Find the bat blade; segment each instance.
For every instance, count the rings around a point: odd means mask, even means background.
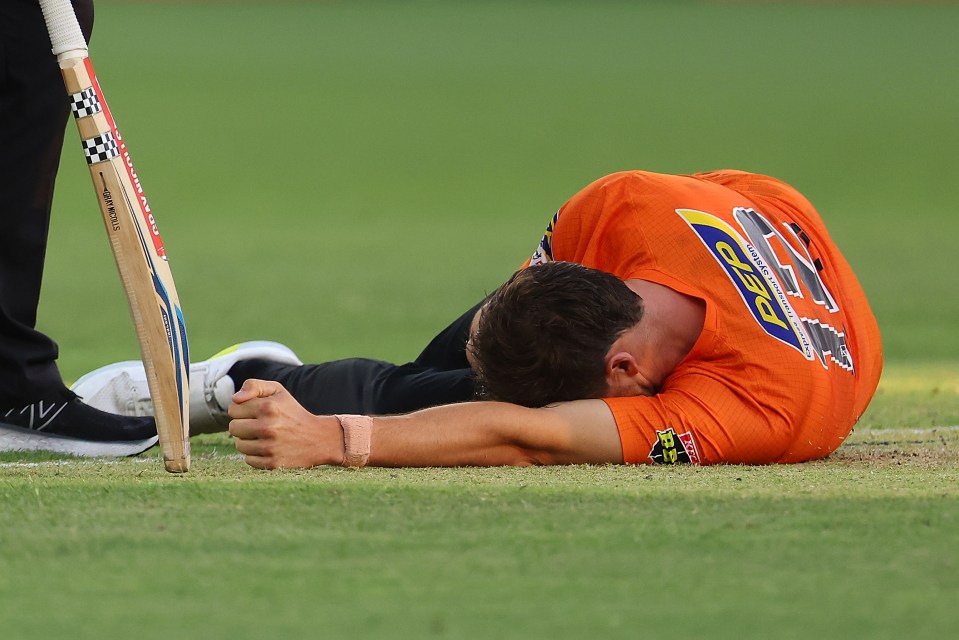
[[[69,0],[41,0],[51,37],[75,118],[106,230],[131,313],[151,394],[165,468],[172,473],[187,472],[190,466],[189,418],[189,353],[184,319],[161,237],[138,175],[99,84]]]

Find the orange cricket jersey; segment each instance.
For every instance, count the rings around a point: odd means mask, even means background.
[[[698,341],[654,397],[605,398],[616,420],[626,462],[759,463],[804,461],[824,457],[841,444],[872,398],[882,369],[879,329],[861,287],[812,205],[792,187],[767,176],[727,170],[682,177],[638,171],[617,173],[598,180],[574,196],[558,211],[530,262],[571,261],[614,274],[621,279],[645,279],[706,301],[705,325]]]

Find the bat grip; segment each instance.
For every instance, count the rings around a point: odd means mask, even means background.
[[[39,0],[51,42],[53,53],[61,59],[61,55],[73,51],[79,51],[85,54],[87,50],[87,44],[80,27],[70,0]]]

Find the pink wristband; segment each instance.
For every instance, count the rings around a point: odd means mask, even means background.
[[[371,444],[371,434],[373,421],[371,417],[363,415],[334,415],[340,423],[343,432],[344,442],[344,458],[341,466],[348,467],[362,467],[366,465],[370,454]]]

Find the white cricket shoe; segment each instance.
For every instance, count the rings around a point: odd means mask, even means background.
[[[227,410],[236,390],[234,382],[227,373],[238,361],[250,359],[264,359],[284,364],[301,365],[301,361],[291,349],[279,343],[268,341],[252,341],[231,346],[205,361],[190,364],[190,382],[189,413],[191,434],[208,433],[226,430],[230,421]],[[142,361],[127,361],[104,366],[82,376],[71,388],[88,405],[107,412],[127,416],[153,416],[153,406]]]

